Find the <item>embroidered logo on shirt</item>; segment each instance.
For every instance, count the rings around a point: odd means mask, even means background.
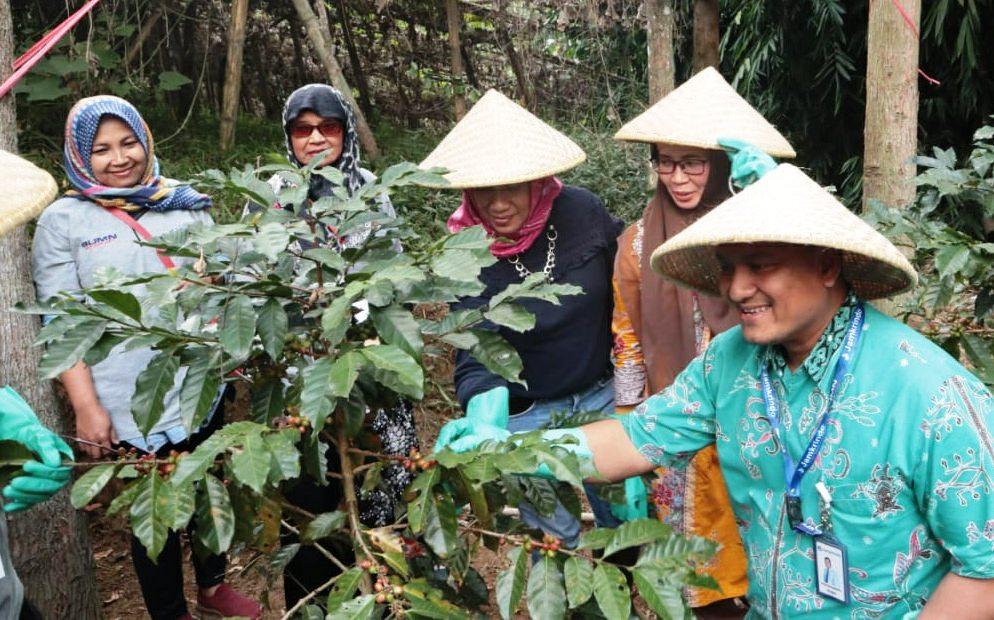
[[[83,249],[90,250],[104,246],[116,240],[118,235],[115,233],[110,233],[84,241],[80,244]]]

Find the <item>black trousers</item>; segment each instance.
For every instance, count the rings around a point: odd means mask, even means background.
[[[288,609],[302,598],[334,576],[340,573],[340,569],[312,545],[301,545],[298,551],[285,568],[284,575],[285,604]],[[313,514],[319,514],[336,510],[343,500],[343,490],[340,480],[329,480],[327,486],[322,486],[305,474],[285,487],[283,493],[287,501]],[[321,545],[347,566],[353,562],[354,556],[350,547],[346,545],[330,545],[324,540]],[[334,449],[327,449],[328,471],[340,471],[337,453]],[[298,536],[284,529],[281,535],[281,542],[284,546],[300,542]]]
[[[188,613],[183,587],[182,546],[180,533],[170,531],[164,546],[155,563],[150,559],[144,546],[135,536],[131,536],[132,559],[146,606],[152,620],[174,620]],[[191,558],[199,588],[206,588],[223,583],[227,565],[227,555],[208,555],[202,558],[195,552]],[[157,457],[167,457],[171,450],[181,451],[192,451],[224,424],[224,408],[226,398],[222,398],[209,424],[184,441],[177,443],[167,443],[156,451]],[[195,535],[195,524],[192,518],[186,533],[191,537]],[[131,448],[130,444],[122,442],[122,447]]]

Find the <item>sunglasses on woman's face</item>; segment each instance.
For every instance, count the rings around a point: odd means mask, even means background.
[[[342,123],[335,121],[325,121],[319,124],[295,123],[291,126],[290,131],[291,137],[300,139],[310,137],[315,129],[319,131],[321,135],[327,138],[332,138],[342,136],[344,129]]]

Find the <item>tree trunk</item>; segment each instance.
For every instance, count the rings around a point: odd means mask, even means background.
[[[461,52],[466,72],[466,79],[473,88],[480,89],[480,84],[476,74],[470,44],[463,40],[461,42]]]
[[[231,16],[228,37],[224,85],[222,99],[222,107],[220,119],[220,147],[222,151],[229,151],[234,143],[236,125],[241,89],[244,45],[246,34],[248,7],[248,0],[233,0],[231,7]]]
[[[129,69],[141,52],[145,42],[152,33],[163,13],[163,9],[161,5],[155,7],[152,12],[145,21],[136,38],[125,54],[124,65]]]
[[[693,60],[692,69],[694,74],[709,66],[717,68],[719,64],[719,9],[718,0],[695,0],[694,7],[693,46]]]
[[[96,586],[95,570],[85,516],[71,508],[67,492],[63,491],[48,501],[9,518],[13,563],[25,587],[25,594],[40,610],[45,618],[97,619],[102,614]],[[35,316],[16,314],[7,310],[18,302],[34,300],[35,294],[31,278],[29,240],[26,226],[21,226],[0,240],[0,385],[7,384],[17,390],[33,408],[44,425],[60,433],[71,432],[51,384],[39,380],[37,373],[40,350],[32,344],[39,328]],[[9,0],[0,0],[0,79],[8,77],[13,57],[13,29]],[[0,148],[16,153],[17,143],[14,97],[9,96],[0,101]]]
[[[535,101],[529,83],[528,76],[521,57],[514,45],[512,37],[505,24],[501,20],[503,15],[496,15],[495,20],[495,26],[498,43],[505,51],[517,82],[519,98],[524,100],[526,109],[535,111]]]
[[[301,21],[305,26],[308,36],[326,71],[332,85],[340,91],[355,111],[356,129],[361,146],[370,159],[376,159],[378,155],[378,150],[375,139],[362,111],[357,105],[352,94],[351,89],[343,74],[340,66],[333,53],[332,47],[323,34],[317,17],[306,0],[292,0],[294,6]]]
[[[352,70],[359,93],[359,102],[363,113],[367,116],[371,116],[373,112],[369,87],[348,21],[348,14],[343,0],[338,0],[337,7],[339,18],[343,31]]]
[[[671,0],[644,0],[643,7],[647,23],[647,43],[648,103],[651,106],[675,88],[675,70],[673,36],[674,32],[674,14]],[[647,160],[645,164],[646,187],[649,191],[656,187],[659,175]]]
[[[461,120],[466,113],[465,88],[465,73],[460,42],[460,33],[462,22],[462,14],[458,0],[445,0],[445,7],[447,22],[453,92],[453,101],[456,122]]]
[[[916,169],[913,159],[916,153],[918,105],[918,79],[919,39],[890,0],[871,0],[869,4],[868,46],[867,55],[866,98],[863,191],[863,207],[871,200],[878,200],[889,207],[901,207],[913,202],[915,195],[914,177]],[[921,0],[903,0],[903,5],[917,27],[920,20]]]
[[[675,82],[674,49],[673,45],[674,15],[671,0],[644,0],[644,8],[647,21],[648,55],[648,73],[649,105],[653,104],[674,89]]]
[[[297,21],[291,20],[291,29],[294,35],[290,37],[294,48],[295,60],[294,65],[297,85],[303,85],[310,81],[307,76],[308,74],[305,64],[304,49],[299,35],[299,25]]]

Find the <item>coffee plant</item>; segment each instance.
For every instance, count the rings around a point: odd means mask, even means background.
[[[879,204],[871,204],[865,218],[907,251],[920,276],[920,286],[903,300],[901,310],[909,322],[920,329],[956,357],[965,360],[987,385],[994,386],[994,351],[991,346],[991,313],[994,308],[994,244],[990,240],[994,222],[994,126],[983,126],[975,132],[973,149],[960,165],[953,149],[934,148],[931,156],[918,157],[917,162],[924,170],[915,178],[919,189],[916,202],[903,209],[889,209]]]
[[[20,310],[56,316],[41,332],[37,341],[46,347],[39,373],[53,379],[81,360],[93,366],[116,348],[151,347],[157,354],[138,377],[131,409],[141,431],[148,434],[164,413],[163,399],[182,370],[179,405],[188,432],[203,424],[224,384],[242,384],[252,398],[247,419],[227,424],[190,453],[165,457],[121,451],[98,463],[86,463],[70,494],[75,507],[85,506],[115,478],[125,482],[107,510],[129,514],[131,529],[155,558],[169,533],[196,522],[195,547],[219,554],[234,548],[256,552],[258,564],[277,575],[303,543],[324,550],[344,542],[353,548],[355,562],[336,560],[342,571],[287,611],[286,618],[467,618],[496,613],[510,619],[524,600],[532,618],[562,618],[569,614],[629,618],[635,593],[661,618],[685,618],[689,613],[679,593],[685,585],[714,585],[694,570],[714,553],[711,542],[681,537],[657,520],[631,521],[616,529],[589,529],[576,549],[564,549],[558,540],[529,530],[502,510],[526,500],[546,514],[560,501],[578,515],[582,480],[593,476],[588,463],[532,433],[467,454],[383,454],[367,428],[372,411],[397,398],[423,399],[426,359],[463,348],[507,381],[520,381],[521,359],[491,325],[527,332],[535,320],[518,302],[525,298],[557,303],[559,296],[583,293],[574,286],[549,283],[539,274],[509,287],[480,308],[445,311],[459,297],[481,293],[480,270],[494,262],[485,233],[479,226],[431,240],[419,240],[402,218],[390,218],[374,207],[379,197],[407,185],[441,178],[406,162],[387,169],[381,179],[348,196],[343,190],[309,203],[306,191],[311,174],[342,182],[338,170],[269,166],[203,173],[197,182],[209,190],[235,191],[257,205],[282,205],[246,213],[237,223],[195,226],[159,237],[150,245],[189,264],[167,273],[128,276],[109,268],[94,287]],[[370,528],[360,522],[360,497],[378,488],[383,467],[397,463],[416,474],[390,527]],[[313,515],[286,501],[280,487],[299,476],[341,480],[345,498],[342,510]],[[501,554],[506,565],[491,592],[473,562],[484,547]],[[362,230],[371,231],[357,247],[340,247],[325,237],[344,237]],[[638,560],[629,566],[612,561],[614,552],[640,546]],[[301,543],[279,548],[280,528],[300,533]],[[526,476],[544,463],[561,482]],[[261,177],[276,173],[290,183],[278,192]],[[327,468],[327,451],[336,452],[341,468]]]

